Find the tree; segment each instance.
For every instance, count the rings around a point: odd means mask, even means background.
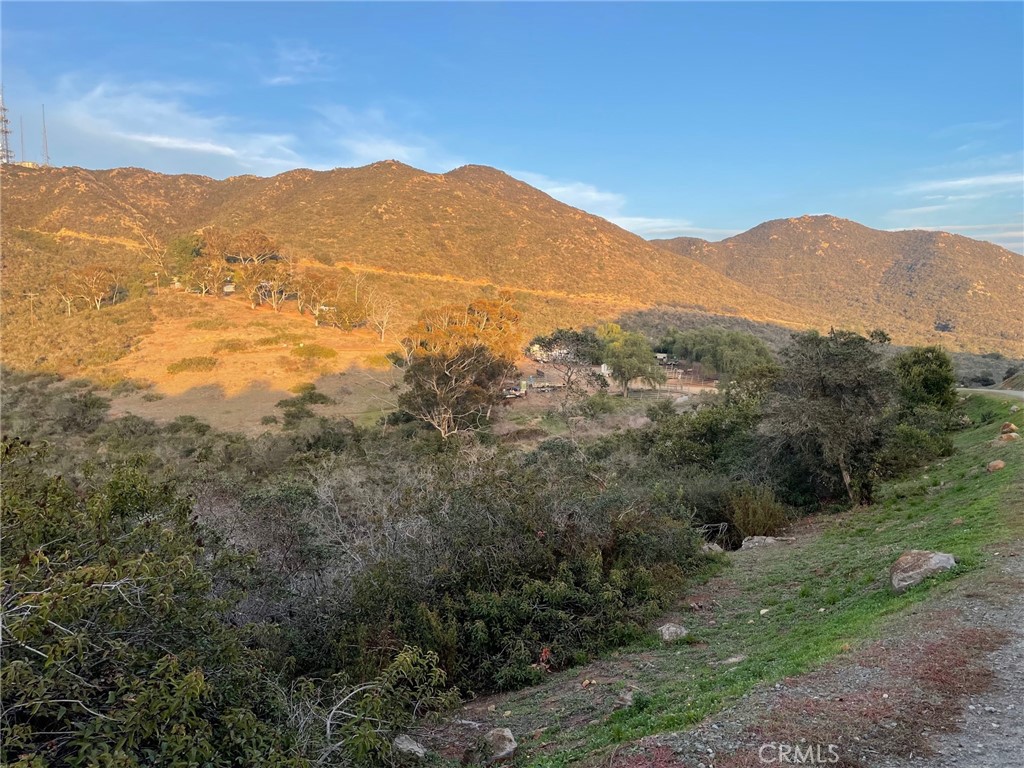
[[[266,233],[256,228],[252,228],[240,233],[227,247],[225,255],[247,265],[256,264],[262,264],[279,256],[279,248],[276,242]]]
[[[203,254],[203,239],[198,235],[185,235],[171,240],[166,247],[163,262],[170,274],[185,283],[185,276],[193,267],[193,262]]]
[[[273,262],[269,262],[264,265],[262,286],[263,290],[263,297],[271,306],[275,312],[280,312],[286,301],[294,296],[294,281],[295,275],[292,260],[283,258]]]
[[[406,411],[437,429],[445,439],[459,430],[478,428],[489,415],[493,406],[502,401],[504,384],[514,372],[521,342],[520,315],[511,302],[511,295],[502,291],[496,299],[478,299],[465,306],[451,305],[424,312],[402,341],[405,354],[405,382],[409,388],[398,401]]]
[[[949,356],[941,347],[934,346],[912,348],[902,352],[892,359],[890,366],[896,377],[901,404],[906,409],[912,412],[922,408],[929,408],[947,412],[953,410],[957,400],[953,362]]]
[[[385,340],[385,333],[397,308],[397,303],[393,299],[374,290],[370,295],[366,303],[366,314],[372,326],[378,331],[381,343]]]
[[[255,309],[263,303],[265,296],[265,285],[269,270],[266,264],[257,262],[244,263],[234,270],[234,281],[239,291],[249,300],[251,308]]]
[[[612,378],[621,385],[623,396],[628,397],[629,382],[639,379],[653,386],[665,382],[666,378],[646,338],[641,334],[630,332],[609,335],[612,340],[605,346],[604,361],[610,367]]]
[[[96,265],[87,268],[78,273],[78,278],[83,289],[85,296],[98,311],[105,301],[116,301],[118,282],[112,270],[102,265]]]
[[[495,356],[485,345],[463,346],[454,352],[441,351],[431,354],[414,355],[406,367],[404,381],[408,388],[399,398],[399,406],[415,417],[431,425],[446,439],[460,430],[474,430],[480,428],[489,416],[491,410],[502,398],[501,388],[509,374],[510,364]]]
[[[792,451],[815,458],[825,470],[837,472],[851,503],[871,504],[876,457],[884,445],[894,391],[892,374],[884,366],[878,343],[852,332],[831,330],[825,337],[814,331],[793,336],[791,343],[781,351],[782,366],[764,424],[767,434],[789,446]]]
[[[543,356],[545,363],[560,374],[564,383],[563,396],[563,409],[573,399],[585,393],[585,387],[589,385],[599,387],[608,386],[603,377],[593,369],[602,362],[603,345],[594,331],[589,329],[582,331],[560,328],[546,336],[535,337],[530,343],[530,349],[537,349]]]
[[[705,373],[717,373],[723,380],[730,380],[744,375],[747,371],[773,363],[773,358],[767,346],[752,334],[715,327],[707,327],[686,331],[670,330],[659,346],[660,351],[670,353],[679,358],[694,363],[700,363]]]

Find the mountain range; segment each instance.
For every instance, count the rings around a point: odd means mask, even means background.
[[[8,328],[20,326],[41,308],[56,309],[49,287],[70,269],[99,259],[150,275],[148,260],[174,238],[214,223],[233,231],[261,227],[298,261],[361,273],[399,301],[403,320],[411,320],[424,307],[497,289],[510,289],[521,303],[531,332],[610,319],[625,311],[656,307],[746,319],[795,329],[841,327],[862,331],[881,326],[901,343],[942,343],[951,349],[1024,353],[1020,307],[1024,298],[1024,257],[992,244],[942,232],[883,232],[828,215],[769,221],[739,235],[715,243],[693,238],[647,241],[603,219],[567,205],[497,169],[467,165],[444,174],[426,173],[393,160],[358,168],[327,171],[295,170],[269,178],[242,176],[222,180],[186,175],[169,176],[131,167],[100,171],[74,168],[3,166],[3,317]]]

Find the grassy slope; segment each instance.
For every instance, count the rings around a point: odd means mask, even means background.
[[[512,711],[510,717],[490,718],[522,735],[522,765],[557,766],[592,760],[618,744],[652,734],[682,729],[729,705],[752,688],[804,672],[875,636],[887,617],[915,604],[966,572],[985,567],[999,543],[1024,535],[1019,513],[1024,497],[1024,444],[992,444],[1000,425],[1008,416],[1012,401],[974,395],[965,405],[978,425],[956,435],[957,454],[930,467],[921,476],[885,485],[875,506],[813,521],[794,544],[729,555],[730,567],[684,602],[696,601],[706,607],[680,619],[691,631],[690,643],[663,648],[635,649],[584,668],[553,676],[549,684],[500,699],[495,712]],[[902,551],[914,548],[951,552],[960,566],[949,574],[931,580],[899,597],[888,589],[888,568]],[[638,691],[631,706],[611,713],[614,694],[628,686]],[[990,475],[984,468],[993,458],[1004,458],[1008,468]],[[747,658],[739,664],[721,665],[717,663],[741,654]],[[597,678],[598,685],[581,686],[583,680]]]

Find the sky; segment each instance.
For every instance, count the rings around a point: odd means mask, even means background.
[[[243,174],[271,175],[299,167],[326,169],[393,159],[436,173],[471,163],[497,167],[559,199],[647,237],[696,236],[716,241],[774,218],[829,213],[881,229],[927,228],[952,231],[1024,252],[1024,3],[1002,3],[270,3],[1,3],[3,89],[17,159],[42,161],[41,115],[44,104],[50,163],[95,168],[137,166],[167,173],[196,173],[218,178]]]

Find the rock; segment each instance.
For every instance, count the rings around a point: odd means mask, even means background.
[[[957,563],[951,554],[917,550],[911,550],[902,554],[890,568],[890,578],[892,589],[898,594],[921,582],[926,578],[940,572],[953,568]]]
[[[490,765],[509,760],[516,752],[518,745],[510,729],[506,728],[496,728],[487,732],[484,737],[487,753],[486,765]]]
[[[763,546],[773,545],[785,540],[780,538],[768,536],[752,536],[744,539],[741,546],[742,551]]]
[[[761,609],[759,613],[762,616],[768,614],[770,609],[764,608],[766,609]]]
[[[615,708],[631,707],[634,702],[634,690],[624,690],[615,698]]]
[[[709,542],[702,545],[701,550],[703,552],[720,553],[724,551],[722,547],[717,544]]]
[[[1019,429],[1016,425],[1010,422],[1005,422],[1001,427],[1001,434],[1018,433]]]
[[[997,438],[997,442],[1009,442],[1014,441],[1020,439],[1020,435],[1018,433],[1011,432],[1002,434]]]
[[[1020,410],[1020,406],[1014,405],[1009,409],[1010,414],[1011,413],[1016,413]]]
[[[403,754],[410,755],[420,758],[424,758],[427,753],[427,749],[421,744],[417,742],[408,735],[400,735],[394,739],[393,746],[396,751]]]
[[[991,473],[1005,468],[1006,464],[1003,460],[995,460],[988,463],[987,467],[987,471]]]
[[[658,628],[659,634],[663,642],[668,643],[676,641],[685,637],[688,635],[688,630],[682,626],[674,623],[667,623]]]

